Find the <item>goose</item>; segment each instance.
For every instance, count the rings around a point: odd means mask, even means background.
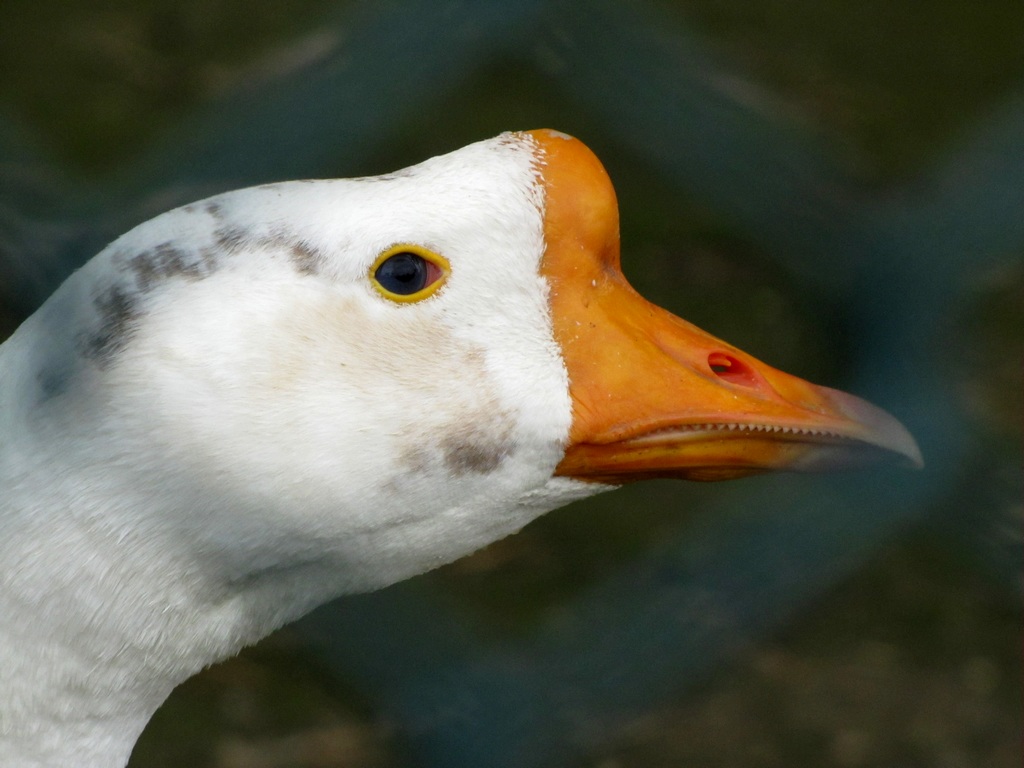
[[[770,470],[823,470],[885,460],[920,466],[922,457],[912,437],[894,417],[858,398],[786,375],[646,301],[628,285],[620,269],[617,202],[608,174],[585,144],[555,130],[507,133],[381,177],[277,183],[226,193],[164,213],[123,235],[77,271],[0,348],[0,762],[5,766],[123,766],[149,717],[179,682],[338,595],[376,589],[439,566],[516,531],[548,510],[631,481],[657,476],[716,481]]]

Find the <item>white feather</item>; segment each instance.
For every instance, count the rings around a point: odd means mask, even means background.
[[[541,513],[602,488],[551,476],[566,442],[571,420],[567,376],[552,330],[539,263],[543,250],[543,202],[535,148],[528,137],[506,134],[385,177],[278,184],[234,192],[164,214],[122,236],[78,272],[0,348],[0,763],[6,766],[123,766],[144,723],[178,682],[335,595],[379,587],[445,563],[516,530]],[[421,245],[446,257],[452,274],[439,292],[420,303],[394,304],[372,288],[369,271],[380,253],[397,242]]]

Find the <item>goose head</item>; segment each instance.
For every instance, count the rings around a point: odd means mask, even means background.
[[[0,524],[0,658],[11,700],[0,703],[0,750],[27,764],[123,765],[137,734],[174,684],[335,595],[378,588],[460,557],[515,530],[552,508],[629,481],[652,477],[721,479],[770,470],[818,470],[882,459],[921,463],[915,442],[894,418],[859,399],[785,375],[642,299],[620,270],[617,205],[611,183],[597,158],[579,141],[552,130],[505,134],[392,174],[370,178],[279,183],[227,193],[163,214],[122,236],[77,272],[0,349]]]

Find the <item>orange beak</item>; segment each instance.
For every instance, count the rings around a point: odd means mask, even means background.
[[[884,411],[852,395],[816,385],[776,370],[645,300],[627,282],[619,266],[618,208],[613,187],[601,163],[581,142],[554,131],[529,132],[537,146],[545,193],[545,235],[547,246],[540,271],[548,279],[555,337],[561,347],[569,376],[573,420],[565,455],[555,474],[615,484],[651,477],[676,477],[700,480],[720,480],[771,470],[818,471],[889,460],[920,467],[923,459],[913,438],[899,422]]]

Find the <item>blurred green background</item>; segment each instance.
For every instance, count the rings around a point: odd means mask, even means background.
[[[965,275],[951,304],[936,308],[932,363],[948,383],[963,423],[960,461],[944,468],[922,508],[872,541],[808,602],[783,608],[788,617],[665,695],[597,727],[572,733],[573,749],[551,764],[620,768],[659,766],[1019,766],[1022,760],[1021,641],[1021,428],[1024,423],[1024,246],[1020,243]],[[418,30],[401,28],[403,3],[108,0],[80,3],[46,0],[5,0],[0,6],[0,114],[32,154],[30,181],[44,198],[30,213],[58,220],[60,200],[73,199],[68,220],[87,227],[90,213],[118,206],[128,190],[150,194],[147,211],[164,199],[146,175],[160,149],[186,140],[202,115],[242,93],[247,103],[323,62],[343,68],[346,48],[379,14],[397,28],[394,51],[383,33],[380,57],[414,54]],[[653,46],[675,38],[700,40],[714,66],[706,81],[746,112],[815,147],[852,196],[871,201],[930,194],[929,172],[1003,104],[1024,94],[1024,2],[1004,0],[983,3],[777,0],[664,0],[644,9]],[[323,153],[316,176],[382,173],[503,130],[551,126],[576,134],[596,150],[614,178],[622,207],[625,273],[646,296],[780,368],[835,386],[847,385],[861,336],[852,330],[849,309],[779,256],[779,244],[756,237],[726,209],[682,186],[594,104],[604,97],[592,82],[588,92],[566,92],[558,44],[570,49],[591,4],[558,3],[544,38],[509,35],[521,47],[476,45],[455,79],[440,73],[416,105],[383,125],[353,153]],[[154,719],[134,754],[131,766],[414,766],[422,764],[404,724],[356,679],[347,679],[309,648],[301,630],[289,629],[181,686]],[[726,515],[740,526],[765,514],[757,501],[792,493],[794,506],[828,488],[828,479],[756,478],[729,487],[653,482],[553,513],[509,539],[419,580],[422,589],[441,593],[497,647],[532,636],[612,573],[628,571],[670,541],[697,539]],[[8,300],[0,309],[0,334],[25,314],[24,304]],[[435,12],[457,27],[463,4],[440,2]],[[8,178],[26,174],[14,149],[3,158]],[[0,260],[26,258],[24,244],[0,251]],[[883,471],[884,483],[923,482]],[[50,240],[28,255],[45,261]],[[601,59],[600,45],[581,55]]]

